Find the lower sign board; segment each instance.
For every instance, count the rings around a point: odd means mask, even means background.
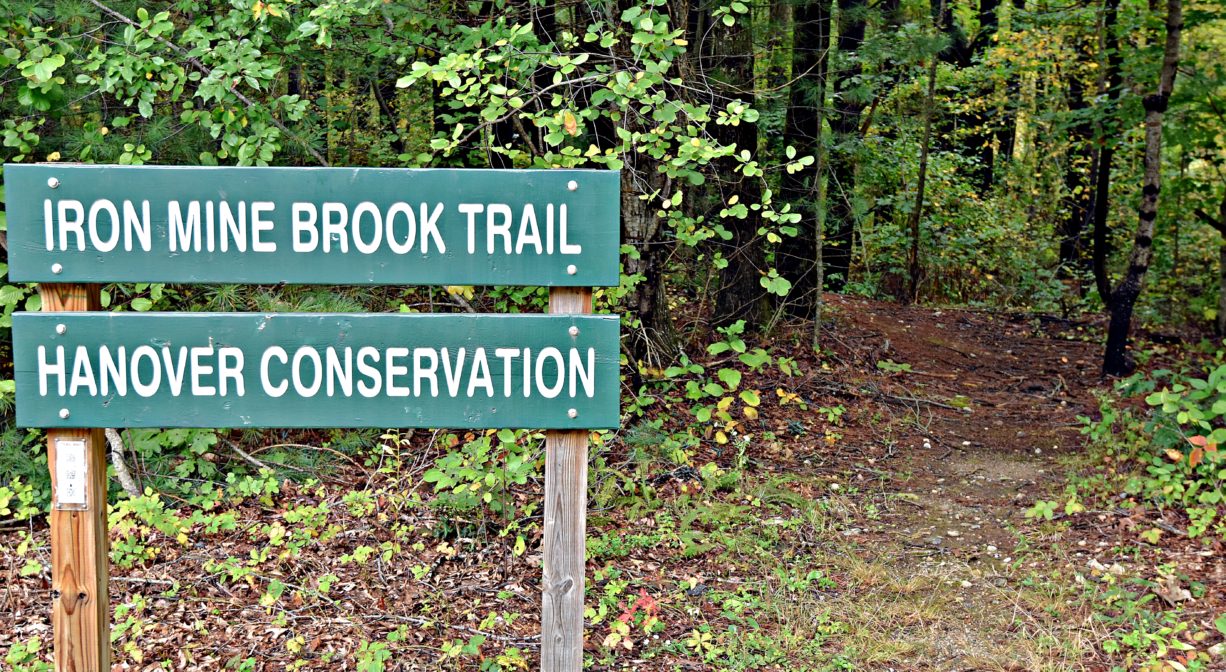
[[[15,313],[13,327],[18,426],[33,427],[408,427],[592,429],[617,427],[619,418],[619,318],[599,315],[245,314],[226,313],[146,314],[142,313]]]

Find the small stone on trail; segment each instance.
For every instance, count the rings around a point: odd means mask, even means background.
[[[962,534],[959,531],[955,530],[947,530],[947,535],[951,537],[958,537]]]
[[[1034,449],[1034,453],[1037,455],[1041,454],[1042,453],[1042,449],[1037,447]]]
[[[995,552],[998,550],[996,546],[992,545],[987,545],[985,549],[989,552]]]
[[[972,587],[973,584],[969,581],[963,580],[960,584],[962,588],[968,588]]]

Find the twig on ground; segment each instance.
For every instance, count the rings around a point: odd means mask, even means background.
[[[250,454],[246,452],[234,442],[228,439],[221,440],[234,452],[243,459],[258,469],[264,469],[274,471],[270,466],[254,457]]]

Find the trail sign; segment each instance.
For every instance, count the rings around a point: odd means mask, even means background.
[[[59,427],[443,427],[466,428],[523,427],[558,429],[610,428],[618,425],[618,317],[593,315],[307,314],[198,313],[172,314],[95,313],[14,315],[17,421],[20,426]]]
[[[615,171],[573,171],[136,167],[43,164],[5,166],[10,279],[39,282],[43,314],[14,314],[13,329],[18,424],[47,428],[51,479],[52,614],[56,671],[110,669],[105,427],[525,427],[546,428],[541,667],[546,672],[579,672],[582,664],[588,430],[618,425],[618,317],[591,314],[593,287],[619,284],[620,178]],[[99,313],[99,282],[493,285],[549,285],[549,315]]]
[[[620,182],[616,172],[583,170],[536,170],[174,167],[16,164],[5,166],[9,221],[20,223],[9,230],[10,276],[13,280],[45,282],[113,282],[242,283],[601,286],[618,285]]]

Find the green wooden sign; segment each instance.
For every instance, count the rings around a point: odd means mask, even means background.
[[[617,172],[578,170],[174,167],[10,164],[5,166],[11,280],[39,282],[117,282],[480,285],[617,286],[621,183]]]
[[[414,427],[582,429],[618,426],[619,319],[615,316],[566,315],[284,314],[216,313],[151,314],[88,313],[15,313],[13,327],[18,426],[35,427]]]

